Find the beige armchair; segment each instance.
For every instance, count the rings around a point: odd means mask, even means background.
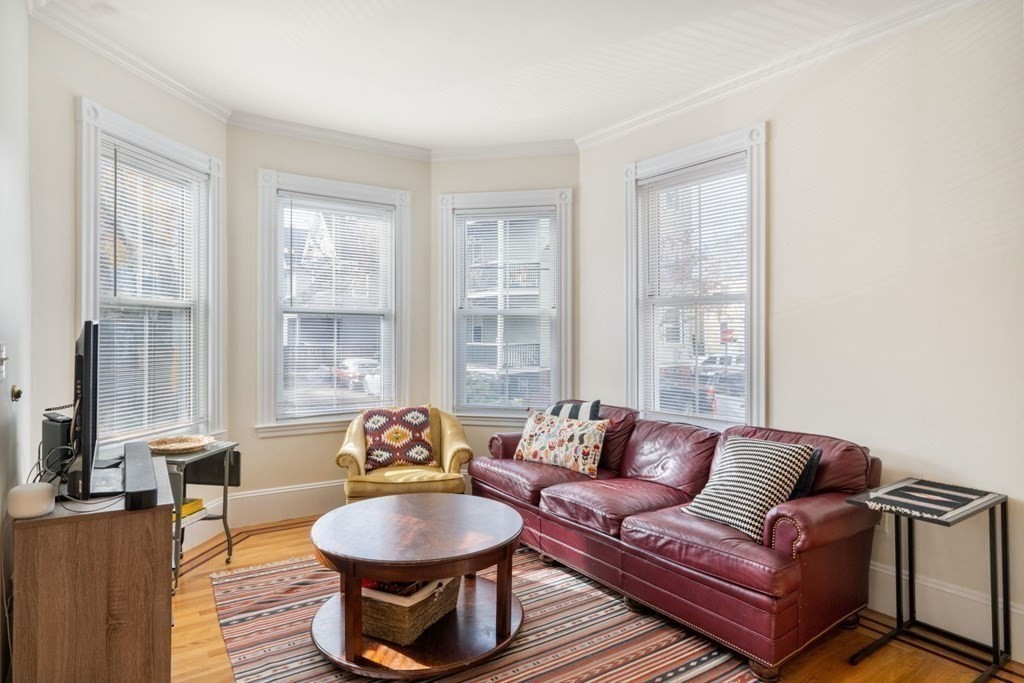
[[[350,423],[336,459],[338,466],[346,469],[348,474],[345,484],[346,502],[353,502],[364,499],[394,494],[432,492],[461,493],[465,492],[465,483],[460,468],[474,456],[468,445],[463,428],[455,415],[430,407],[430,419],[432,450],[440,466],[399,466],[375,469],[367,472],[365,468],[366,456],[366,441],[362,418],[357,418]]]

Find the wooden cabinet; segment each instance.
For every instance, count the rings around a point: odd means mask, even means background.
[[[153,461],[159,489],[158,506],[146,510],[124,511],[123,499],[109,506],[66,503],[47,516],[14,522],[13,626],[14,652],[12,659],[14,683],[41,681],[170,681],[171,609],[172,499],[165,465],[160,457]]]

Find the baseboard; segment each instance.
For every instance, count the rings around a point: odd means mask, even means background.
[[[344,481],[340,479],[286,486],[235,492],[231,493],[229,499],[229,521],[232,528],[323,514],[344,504]],[[199,523],[187,528],[184,546],[186,551],[223,532],[221,524],[212,521]],[[220,514],[222,510],[222,499],[216,498],[207,501],[207,508],[211,514]]]
[[[991,618],[989,592],[971,589],[922,575],[919,567],[916,580],[917,600],[917,615],[920,620],[948,629],[984,643],[991,642]],[[871,565],[869,608],[891,616],[895,616],[895,568],[891,565],[873,561]],[[1024,604],[1010,600],[1012,652],[1017,653],[1024,651]],[[1015,659],[1020,660],[1020,654],[1015,654]],[[904,588],[904,600],[906,601],[906,588]]]

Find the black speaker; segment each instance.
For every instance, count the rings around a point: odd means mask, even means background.
[[[73,459],[73,454],[71,450],[71,438],[72,418],[58,413],[51,412],[45,414],[42,423],[42,444],[41,448],[42,468],[42,481],[50,482],[58,478],[60,472],[64,471]]]

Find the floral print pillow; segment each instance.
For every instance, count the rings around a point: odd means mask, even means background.
[[[515,459],[549,464],[582,473],[594,479],[597,475],[597,466],[601,455],[604,437],[610,423],[608,420],[586,421],[560,417],[531,410],[522,437],[514,455]]]

